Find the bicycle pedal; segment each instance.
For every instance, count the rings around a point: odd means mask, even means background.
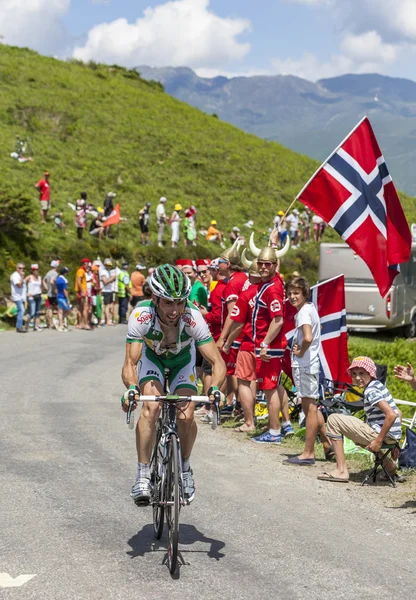
[[[138,507],[144,507],[149,506],[150,502],[151,501],[147,498],[145,498],[143,499],[139,498],[133,501]]]

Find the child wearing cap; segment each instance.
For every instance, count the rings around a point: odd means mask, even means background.
[[[353,360],[348,370],[354,384],[363,390],[364,408],[366,415],[366,423],[355,417],[342,414],[330,414],[327,423],[327,435],[332,442],[335,453],[337,467],[335,471],[317,476],[321,480],[339,482],[348,482],[349,476],[344,454],[343,441],[344,436],[360,446],[365,447],[372,452],[379,453],[383,444],[395,445],[401,438],[401,426],[400,413],[390,393],[383,383],[377,380],[376,371],[376,366],[372,359],[361,355]],[[396,464],[387,458],[384,465],[392,477],[396,471]]]

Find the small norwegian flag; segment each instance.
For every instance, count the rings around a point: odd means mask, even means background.
[[[350,382],[351,380],[347,372],[349,364],[346,319],[344,276],[342,275],[315,285],[311,289],[311,299],[317,310],[321,325],[321,351],[319,356],[321,365],[321,380],[326,379],[341,382]],[[286,299],[284,330],[288,343],[288,348],[291,348],[295,329],[295,319],[296,309]],[[288,365],[288,355],[285,361]],[[288,369],[284,371],[289,374]]]
[[[369,121],[366,116],[321,166],[301,191],[296,198],[310,208],[336,230],[343,239],[367,264],[383,297],[387,294],[395,277],[400,269],[399,264],[409,260],[411,248],[411,234],[393,182]]]

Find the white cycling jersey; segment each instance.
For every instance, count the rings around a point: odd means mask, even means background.
[[[157,314],[155,304],[151,301],[145,301],[136,305],[130,316],[128,324],[127,343],[139,342],[144,344],[157,355],[161,358],[169,359],[182,356],[186,353],[189,353],[193,345],[200,346],[212,341],[213,339],[210,333],[208,326],[198,308],[194,305],[188,302],[184,311],[179,319],[179,325],[177,329],[177,338],[175,343],[168,346],[164,345],[164,335]]]

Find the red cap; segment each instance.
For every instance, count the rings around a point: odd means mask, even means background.
[[[177,266],[193,266],[193,261],[190,259],[177,259],[175,263],[176,265]]]
[[[208,266],[210,264],[210,260],[208,259],[197,259],[196,262],[196,266]]]
[[[88,258],[83,258],[81,261],[82,264],[87,263],[91,263],[91,260]]]

